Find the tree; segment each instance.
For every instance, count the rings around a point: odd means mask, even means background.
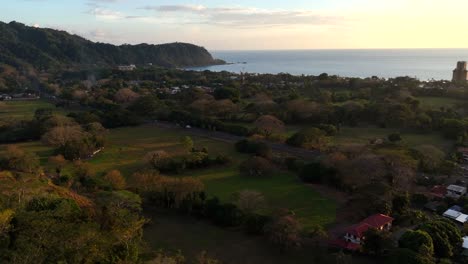
[[[296,133],[290,137],[287,141],[288,144],[293,146],[306,148],[311,149],[322,149],[328,144],[328,140],[324,131],[317,128],[307,128],[309,129],[304,129]]]
[[[270,115],[263,115],[258,118],[254,123],[255,127],[259,133],[264,135],[268,137],[269,136],[275,133],[283,132],[284,128],[284,123],[280,120],[274,116]]]
[[[398,133],[393,133],[389,135],[388,136],[388,140],[393,143],[394,143],[398,142],[402,140],[401,135]]]
[[[445,220],[435,220],[424,224],[419,227],[419,231],[420,230],[424,231],[431,236],[434,246],[434,252],[436,256],[441,258],[453,256],[455,252],[460,246],[462,242],[462,235],[460,231],[457,226],[450,222]]]
[[[242,175],[252,177],[261,177],[259,178],[271,177],[274,172],[274,168],[273,164],[269,161],[261,157],[255,156],[243,162],[240,166],[240,171]]]
[[[364,242],[363,247],[363,251],[368,253],[370,254],[381,255],[384,251],[388,249],[392,246],[392,242],[389,233],[385,231],[381,231],[374,228],[369,228],[364,234],[365,239]]]
[[[442,131],[444,135],[444,136],[450,139],[458,140],[461,137],[465,137],[466,135],[466,124],[464,121],[456,119],[445,119],[443,120]]]
[[[162,150],[156,150],[158,151],[153,151],[146,154],[145,159],[150,165],[157,169],[163,167],[167,166],[168,162],[169,162],[170,156],[166,151]]]
[[[235,204],[238,208],[246,213],[253,213],[265,208],[266,204],[265,198],[263,194],[259,192],[251,190],[242,190],[235,195]]]
[[[66,160],[63,156],[64,155],[55,155],[57,156],[52,156],[48,158],[48,163],[55,167],[55,169],[58,175],[60,175],[63,168],[66,164],[67,161]]]
[[[196,258],[196,260],[195,264],[220,264],[221,262],[219,260],[209,257],[206,251],[202,251]]]
[[[282,251],[289,250],[297,248],[301,245],[301,237],[300,235],[301,227],[297,220],[295,219],[294,215],[288,214],[281,214],[276,216],[270,224],[265,227],[268,238],[272,243],[278,245]]]
[[[184,136],[186,137],[181,138],[180,142],[186,151],[191,151],[193,149],[194,145],[192,138],[188,136]]]
[[[84,138],[86,135],[80,126],[58,126],[53,128],[43,135],[42,140],[48,145],[56,147],[64,147],[68,143],[74,141],[78,141]]]
[[[0,240],[1,242],[2,237],[7,235],[7,233],[11,230],[12,226],[11,222],[13,219],[14,215],[14,211],[10,209],[5,209],[7,210],[0,211]]]
[[[236,142],[235,146],[237,151],[243,153],[256,154],[254,155],[260,156],[267,159],[271,157],[272,152],[271,148],[268,144],[263,142],[245,139],[244,139],[237,142]]]
[[[237,112],[238,108],[238,106],[229,99],[225,99],[223,100],[218,100],[214,101],[209,105],[210,109],[210,112],[214,115],[219,117],[222,119],[226,119],[233,115]]]
[[[134,101],[139,98],[139,95],[133,91],[129,88],[123,88],[119,90],[118,90],[114,97],[115,101],[121,103],[130,103]]]
[[[405,232],[398,242],[400,247],[409,249],[420,254],[424,256],[431,257],[434,253],[434,247],[433,242],[431,236],[427,232],[420,230],[412,231],[414,230],[410,230]]]
[[[405,248],[397,248],[399,249],[392,250],[389,257],[386,262],[388,264],[434,264],[435,262],[430,258],[422,256],[415,252],[409,249]]]
[[[221,87],[223,88],[216,88],[214,92],[214,97],[218,100],[229,99],[233,101],[233,102],[237,102],[239,99],[240,94],[239,90],[231,88]]]
[[[404,193],[406,194],[396,195],[395,195],[392,201],[392,212],[399,214],[403,214],[406,213],[409,208],[410,204],[410,198],[408,193]]]
[[[328,180],[332,180],[336,173],[336,171],[323,165],[321,162],[312,162],[305,165],[304,166],[300,172],[300,177],[304,182],[311,183],[323,183]]]
[[[105,176],[105,180],[110,183],[114,190],[120,190],[125,189],[126,185],[126,181],[125,179],[118,170],[110,170]]]
[[[31,173],[38,169],[40,165],[39,163],[39,159],[36,154],[26,151],[25,151],[14,145],[8,145],[6,152],[2,157],[4,169],[7,169],[19,171]]]
[[[422,145],[415,148],[417,152],[419,157],[419,161],[421,169],[428,172],[432,172],[440,168],[443,162],[446,155],[443,151],[432,145]]]
[[[158,177],[160,176],[158,171],[144,171],[140,172],[136,172],[134,174],[133,173],[129,182],[129,186],[133,189],[137,190],[137,193],[141,192],[145,193],[154,190],[157,186],[159,182],[160,178]]]
[[[156,115],[157,114],[157,110],[161,107],[161,104],[159,100],[156,96],[142,96],[137,99],[130,105],[128,109],[132,111],[141,116],[145,116],[152,117]]]
[[[384,149],[379,151],[379,154],[383,155],[383,159],[386,165],[387,172],[390,177],[390,182],[394,187],[399,188],[403,190],[407,190],[411,187],[414,182],[417,166],[417,160],[414,159],[409,152],[402,150]]]

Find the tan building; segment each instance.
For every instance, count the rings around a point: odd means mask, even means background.
[[[458,83],[466,83],[468,80],[467,62],[465,61],[460,61],[457,63],[457,67],[453,72],[453,77],[452,81]]]

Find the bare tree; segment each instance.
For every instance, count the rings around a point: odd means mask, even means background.
[[[134,101],[139,98],[139,94],[135,93],[134,91],[129,88],[123,88],[118,91],[117,92],[114,96],[115,101],[119,102],[120,103],[130,103]]]
[[[268,137],[269,136],[275,133],[283,132],[285,127],[283,122],[274,116],[270,115],[264,115],[260,117],[253,123],[258,131],[262,134]]]
[[[252,213],[265,208],[266,207],[266,203],[265,198],[263,194],[257,191],[249,190],[243,190],[235,194],[235,203],[238,207],[240,209],[245,212],[250,213]]]

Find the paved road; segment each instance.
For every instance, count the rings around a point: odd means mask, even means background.
[[[197,128],[193,128],[187,129],[188,128],[183,128],[172,123],[157,121],[159,122],[150,123],[158,127],[169,129],[175,129],[183,131],[195,136],[204,137],[212,139],[226,142],[231,143],[235,143],[241,140],[246,138],[244,137],[238,136],[223,132],[206,130],[206,129]],[[278,143],[274,143],[267,141],[262,141],[269,145],[274,152],[285,153],[294,156],[309,160],[317,158],[320,154],[320,152],[315,150],[308,150],[300,148],[292,147],[284,144]]]

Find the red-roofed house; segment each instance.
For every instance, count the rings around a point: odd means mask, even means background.
[[[387,231],[391,229],[392,223],[394,219],[389,216],[381,214],[377,214],[369,217],[365,219],[358,224],[354,225],[347,229],[344,237],[344,241],[354,243],[360,245],[364,238],[364,233],[371,228],[374,228],[381,231]]]
[[[430,194],[434,196],[435,197],[440,198],[444,198],[447,192],[447,187],[440,185],[436,185],[431,189]]]

